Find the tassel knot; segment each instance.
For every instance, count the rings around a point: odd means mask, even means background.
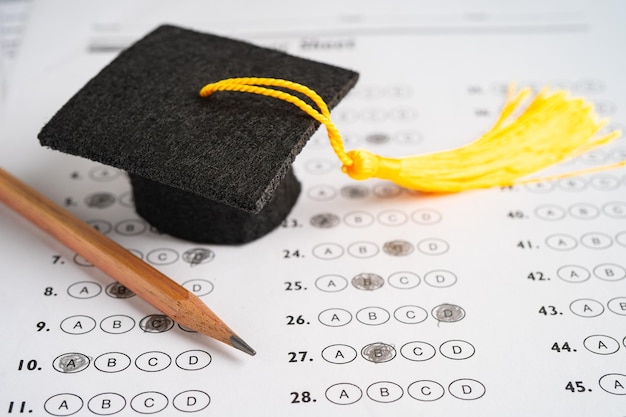
[[[369,178],[376,177],[379,172],[380,162],[380,157],[364,149],[358,149],[347,152],[348,157],[352,160],[352,164],[344,164],[342,167],[342,171],[354,179],[359,180],[364,180]]]

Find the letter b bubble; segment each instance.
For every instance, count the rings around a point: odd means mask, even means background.
[[[121,395],[116,393],[109,392],[96,395],[88,401],[88,407],[91,412],[98,415],[112,415],[117,413],[123,409],[126,405],[126,399]]]
[[[403,393],[403,389],[398,385],[392,382],[387,381],[383,381],[374,383],[367,388],[367,394],[369,398],[377,402],[388,403],[396,401],[402,397]]]

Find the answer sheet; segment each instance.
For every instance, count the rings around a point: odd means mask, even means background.
[[[0,347],[0,414],[43,416],[141,415],[376,416],[626,416],[626,170],[613,170],[563,180],[437,196],[408,191],[381,180],[357,182],[345,177],[321,127],[297,158],[294,170],[303,187],[297,205],[279,229],[255,242],[235,247],[190,243],[160,234],[135,213],[127,176],[116,169],[40,147],[35,135],[59,107],[125,47],[163,22],[236,38],[359,71],[359,84],[331,114],[349,149],[364,148],[390,157],[433,152],[469,143],[495,122],[508,85],[562,88],[593,101],[600,116],[610,118],[610,129],[626,129],[626,84],[624,6],[622,2],[533,2],[507,6],[498,2],[419,3],[327,5],[309,13],[269,6],[261,11],[233,2],[215,12],[203,2],[63,2],[34,2],[1,121],[0,165],[196,294],[258,352],[254,358],[181,327],[4,206],[0,204],[0,273],[5,287],[0,293],[2,343]],[[626,159],[626,138],[553,168],[549,173],[594,167]]]

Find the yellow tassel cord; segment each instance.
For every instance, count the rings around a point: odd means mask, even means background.
[[[620,136],[622,132],[614,131],[604,135],[598,134],[608,121],[598,119],[591,104],[581,98],[572,98],[564,91],[553,92],[542,90],[523,108],[532,92],[526,88],[516,92],[514,88],[510,88],[505,104],[495,125],[482,136],[470,144],[451,150],[428,154],[397,158],[383,157],[362,149],[345,151],[341,135],[330,118],[328,107],[319,95],[307,87],[290,81],[270,78],[233,78],[206,85],[200,91],[200,97],[206,97],[216,91],[238,91],[273,97],[293,104],[327,128],[331,146],[343,164],[342,170],[354,179],[361,180],[374,177],[389,180],[406,188],[428,192],[439,192],[443,193],[556,179],[626,166],[625,160],[613,164],[538,178],[522,178],[562,161],[578,156],[594,148],[608,143]],[[267,87],[278,87],[291,90],[306,96],[317,106],[317,110],[298,97],[283,91]]]

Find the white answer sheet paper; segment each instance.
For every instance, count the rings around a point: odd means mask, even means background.
[[[181,327],[16,214],[0,204],[0,307],[5,318],[0,325],[0,415],[67,416],[211,415],[306,416],[626,416],[626,170],[615,170],[561,180],[439,196],[412,192],[380,180],[356,182],[343,175],[321,127],[293,165],[303,189],[297,204],[280,228],[254,242],[239,246],[199,245],[160,234],[135,213],[127,176],[114,168],[39,147],[36,134],[57,109],[121,50],[162,22],[238,38],[360,72],[359,84],[331,114],[349,149],[359,147],[390,156],[435,152],[470,142],[493,124],[510,81],[535,88],[551,85],[588,98],[612,128],[626,128],[626,60],[622,52],[626,29],[620,22],[626,9],[621,2],[566,2],[501,5],[496,2],[377,5],[328,5],[309,16],[297,10],[248,10],[235,2],[215,14],[202,2],[119,2],[95,3],[64,1],[74,15],[56,4],[34,3],[1,118],[0,165],[196,294],[258,352],[254,358]],[[548,171],[584,169],[626,159],[626,138]]]

